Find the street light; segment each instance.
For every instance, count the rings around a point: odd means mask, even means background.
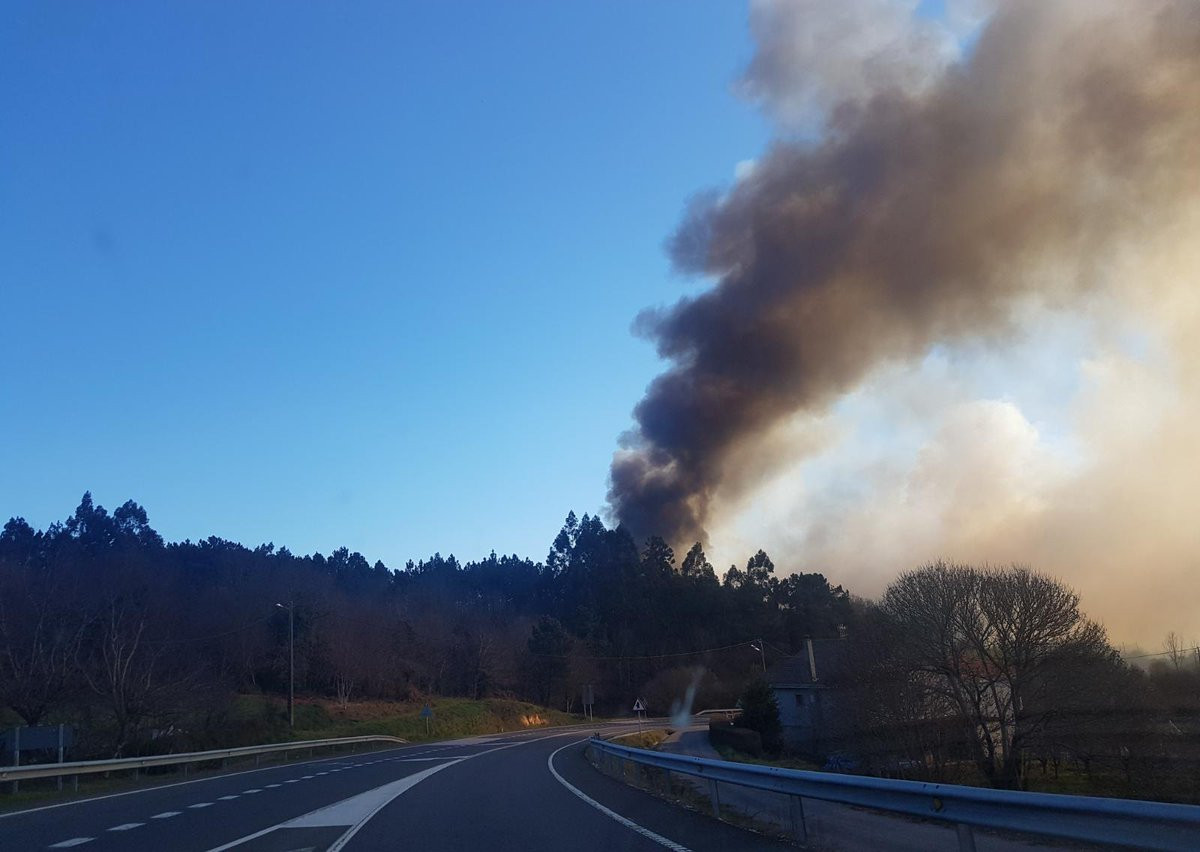
[[[288,706],[289,728],[294,730],[294,601],[290,601],[288,605],[276,602],[275,607],[287,610],[289,614],[289,687]]]
[[[761,639],[756,642],[751,642],[750,645],[753,649],[760,652],[761,661],[763,674],[765,675],[766,671],[765,658],[764,644]]]

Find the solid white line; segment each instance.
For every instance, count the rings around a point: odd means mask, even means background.
[[[328,819],[340,807],[349,806],[355,798],[365,808],[370,793],[378,792],[381,788],[319,809],[287,822],[271,826],[218,847],[208,850],[208,852],[223,852],[271,833],[281,828],[301,825],[310,820],[325,820],[319,825],[328,825]],[[401,790],[368,813],[332,846],[326,852],[339,852],[361,827],[383,807],[403,792]],[[409,787],[435,772],[454,764],[465,761],[467,757],[444,757],[445,763],[384,786],[394,790],[403,783],[410,782]],[[468,757],[475,757],[506,749],[547,739],[577,734],[576,730],[548,735],[534,739],[526,739],[473,754]],[[283,783],[293,783],[298,779],[291,779]]]
[[[136,822],[132,823],[125,823],[108,829],[108,831],[124,831],[143,826],[145,824],[141,822]]]
[[[404,780],[412,782],[400,787],[396,793],[380,803],[375,808],[365,815],[344,834],[328,848],[327,852],[340,852],[349,842],[367,823],[376,814],[408,789],[433,774],[459,762],[458,759],[417,773]]]
[[[359,794],[288,821],[274,825],[209,850],[207,852],[223,852],[283,828],[294,827],[319,827],[344,825],[349,827],[349,832],[341,836],[327,852],[334,852],[344,847],[345,843],[377,812],[397,797],[420,781],[452,763],[448,763],[413,775],[363,794]],[[361,820],[356,824],[350,824],[356,819]]]
[[[584,793],[565,779],[555,768],[553,762],[555,756],[566,748],[569,748],[579,743],[571,743],[561,747],[549,755],[547,761],[547,767],[556,780],[579,798],[611,818],[641,835],[675,852],[691,852],[688,848],[666,838],[640,825],[610,809]]]
[[[47,847],[52,849],[59,848],[67,848],[81,845],[91,841],[95,838],[87,837],[77,837]]]

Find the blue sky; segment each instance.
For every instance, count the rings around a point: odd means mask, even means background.
[[[660,366],[650,345],[629,332],[635,313],[702,285],[673,275],[661,248],[691,193],[730,182],[736,162],[761,153],[769,128],[730,88],[752,50],[741,3],[690,2],[333,4],[229,3],[14,4],[0,39],[0,302],[3,306],[0,468],[0,512],[42,526],[71,512],[85,488],[110,509],[129,497],[140,501],[167,539],[219,535],[252,545],[269,540],[304,553],[346,545],[394,565],[438,550],[473,559],[494,549],[542,558],[565,513],[602,509],[610,456],[642,390]]]

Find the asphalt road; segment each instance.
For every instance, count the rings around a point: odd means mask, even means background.
[[[634,852],[783,849],[793,848],[672,805],[602,775],[582,758],[583,744],[591,732],[577,729],[484,737],[292,763],[0,816],[0,850],[79,849],[83,852],[224,852],[301,852],[391,850],[627,850]]]

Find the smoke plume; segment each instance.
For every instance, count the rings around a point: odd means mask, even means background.
[[[706,539],[715,505],[747,489],[746,459],[763,468],[760,447],[800,415],[819,419],[837,401],[887,368],[920,362],[939,346],[1012,339],[1041,311],[1074,311],[1128,294],[1153,304],[1150,288],[1179,286],[1169,274],[1138,280],[1145,252],[1190,219],[1200,183],[1200,5],[1190,0],[1061,0],[1009,0],[983,21],[981,4],[951,4],[947,20],[934,23],[915,16],[915,3],[845,0],[841,2],[758,3],[750,15],[759,50],[738,88],[779,122],[781,137],[729,191],[695,200],[668,246],[677,269],[715,280],[709,289],[663,310],[647,311],[636,323],[670,366],[652,382],[635,411],[636,428],[612,462],[609,498],[613,515],[639,536],[657,534],[678,545]]]

